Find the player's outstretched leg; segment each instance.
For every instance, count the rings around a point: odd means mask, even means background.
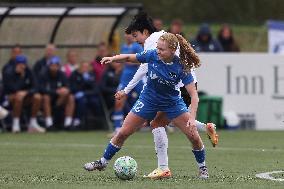
[[[102,171],[106,168],[109,161],[120,149],[121,148],[115,145],[110,141],[110,142],[106,148],[103,157],[101,159],[91,162],[89,162],[84,165],[84,169],[88,171],[93,171],[95,170]]]
[[[139,128],[146,120],[135,114],[131,112],[130,112],[125,119],[123,123],[123,125],[117,134],[112,138],[110,142],[107,146],[104,152],[103,157],[98,160],[86,163],[83,167],[85,170],[90,171],[99,170],[97,171],[102,171],[107,167],[108,163],[112,158],[121,148],[125,140]]]
[[[106,164],[104,164],[100,161],[102,160],[95,160],[97,161],[87,163],[84,165],[84,169],[88,171],[92,171],[97,170],[102,171],[106,168]]]

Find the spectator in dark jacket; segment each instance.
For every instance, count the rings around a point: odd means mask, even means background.
[[[44,57],[43,57],[36,62],[33,67],[33,71],[35,75],[36,78],[39,79],[41,73],[44,72],[44,69],[47,69],[47,63],[48,59],[54,56],[55,56],[55,54],[56,48],[54,44],[49,44],[46,46],[45,53]]]
[[[191,43],[192,47],[194,48],[196,52],[222,52],[223,50],[221,45],[218,41],[214,39],[212,35],[211,30],[208,24],[202,24],[199,29],[199,31],[196,37]]]
[[[104,98],[109,109],[113,107],[114,107],[114,94],[116,93],[117,89],[118,86],[120,82],[120,78],[122,71],[122,64],[112,63],[108,65],[110,66],[105,70],[105,71],[102,78],[101,86],[101,90]]]
[[[12,106],[13,119],[12,128],[12,132],[20,132],[20,118],[22,111],[23,105],[31,105],[31,117],[30,122],[28,128],[28,132],[45,132],[45,129],[39,126],[36,119],[37,114],[40,108],[41,100],[41,96],[38,90],[37,84],[31,71],[27,66],[27,61],[26,57],[22,55],[18,55],[15,59],[15,65],[13,66],[13,70],[8,72],[8,70],[4,71],[3,80],[4,88],[4,92],[8,97],[9,101]]]
[[[59,57],[55,56],[49,59],[47,63],[48,67],[42,74],[40,78],[40,91],[43,95],[43,108],[45,113],[46,123],[46,127],[51,130],[53,129],[53,122],[52,115],[51,110],[52,112],[51,106],[56,106],[58,107],[63,106],[65,109],[65,113],[64,128],[68,129],[72,123],[72,119],[74,111],[74,97],[70,92],[68,82],[66,77],[64,73],[60,69],[60,61]]]
[[[10,72],[11,71],[13,70],[13,68],[14,64],[15,66],[15,59],[17,55],[21,55],[22,54],[22,50],[20,46],[21,45],[15,45],[11,50],[11,56],[9,60],[3,67],[2,72],[2,76],[4,71],[5,73],[5,70],[11,68]]]
[[[235,40],[234,35],[233,37],[233,32],[230,26],[226,24],[224,24],[221,28],[218,34],[218,36],[217,38],[221,45],[222,45],[224,52],[239,52],[240,50],[239,46]]]
[[[70,78],[70,82],[71,90],[75,98],[76,106],[76,108],[75,117],[72,125],[76,127],[80,125],[83,117],[87,112],[89,106],[93,109],[97,109],[99,100],[98,97],[98,89],[97,85],[95,81],[95,76],[93,72],[91,70],[92,68],[90,63],[88,62],[83,61],[80,65],[79,69],[75,70],[72,74]]]

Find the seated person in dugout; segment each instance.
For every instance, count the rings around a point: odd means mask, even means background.
[[[60,69],[60,58],[56,56],[49,58],[47,65],[47,69],[45,69],[41,75],[40,80],[40,91],[43,96],[43,107],[45,118],[45,123],[48,130],[54,130],[53,124],[52,111],[52,107],[63,107],[64,111],[65,111],[64,128],[67,129],[72,125],[72,119],[74,111],[74,98],[70,91],[67,79],[65,75]]]
[[[74,128],[78,128],[78,126],[80,126],[82,121],[84,117],[87,113],[87,111],[91,109],[95,111],[99,109],[99,98],[98,93],[99,93],[97,84],[96,83],[96,79],[94,74],[92,71],[91,63],[84,61],[80,64],[79,69],[78,69],[73,72],[70,78],[70,88],[74,96],[76,105],[75,115],[74,117],[73,124]]]
[[[38,90],[37,84],[31,70],[27,65],[27,58],[23,55],[17,55],[15,59],[15,65],[11,69],[7,69],[3,74],[4,92],[8,97],[9,102],[12,107],[12,115],[13,119],[12,128],[12,133],[16,133],[21,131],[20,119],[24,106],[31,106],[31,116],[30,121],[28,127],[28,132],[37,132],[41,133],[45,132],[45,129],[39,126],[36,119],[37,114],[40,108],[41,102],[41,96]]]

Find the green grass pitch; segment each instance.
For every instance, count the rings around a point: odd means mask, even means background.
[[[181,132],[177,132],[169,135],[169,163],[173,174],[172,178],[164,180],[150,180],[142,178],[143,174],[150,172],[157,166],[153,143],[153,138],[151,132],[140,132],[135,134],[128,139],[124,147],[115,157],[105,172],[85,172],[82,167],[84,163],[100,157],[106,145],[109,140],[106,136],[107,132],[89,132],[67,133],[63,132],[43,134],[26,134],[28,133],[14,134],[4,133],[0,134],[0,188],[25,188],[29,189],[34,188],[98,188],[102,189],[106,188],[125,189],[129,188],[133,189],[172,188],[182,188],[207,189],[212,188],[257,189],[284,188],[284,182],[267,180],[256,178],[255,174],[263,172],[267,172],[284,170],[284,131],[220,131],[220,142],[217,148],[213,148],[204,133],[200,134],[206,146],[207,164],[209,169],[210,177],[208,180],[201,180],[197,178],[197,167],[193,157],[189,143]],[[138,174],[133,181],[122,181],[116,178],[113,172],[112,166],[116,158],[124,155],[128,155],[134,158],[138,164]],[[272,175],[276,178],[284,178],[284,173],[276,175]]]

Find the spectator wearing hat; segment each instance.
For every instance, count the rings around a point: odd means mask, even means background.
[[[8,97],[8,99],[12,106],[12,118],[13,116],[12,131],[14,133],[21,131],[20,122],[20,118],[24,105],[31,105],[31,116],[30,121],[28,127],[28,132],[37,132],[41,133],[45,132],[45,129],[39,126],[36,119],[37,114],[40,108],[41,102],[41,96],[38,90],[38,87],[35,79],[31,71],[27,65],[27,58],[23,55],[17,55],[15,58],[15,64],[13,67],[13,71],[5,72],[3,76],[4,92]]]
[[[48,130],[52,130],[53,128],[52,110],[51,106],[63,107],[65,112],[64,128],[68,129],[71,126],[74,109],[74,98],[70,91],[68,87],[68,82],[66,77],[64,73],[60,69],[60,64],[61,62],[59,57],[53,55],[47,62],[47,69],[44,70],[39,80],[40,82],[40,91],[43,95],[43,107],[45,115],[46,125]]]
[[[214,39],[212,35],[211,30],[209,25],[204,23],[200,27],[198,33],[196,37],[191,43],[192,47],[194,48],[196,52],[222,52],[223,50],[222,46],[221,45],[218,41],[219,40]]]
[[[33,68],[33,72],[34,74],[37,79],[39,78],[42,72],[44,72],[45,69],[47,69],[47,62],[51,57],[55,56],[56,50],[56,48],[54,44],[47,44],[45,50],[45,55],[34,64]]]

